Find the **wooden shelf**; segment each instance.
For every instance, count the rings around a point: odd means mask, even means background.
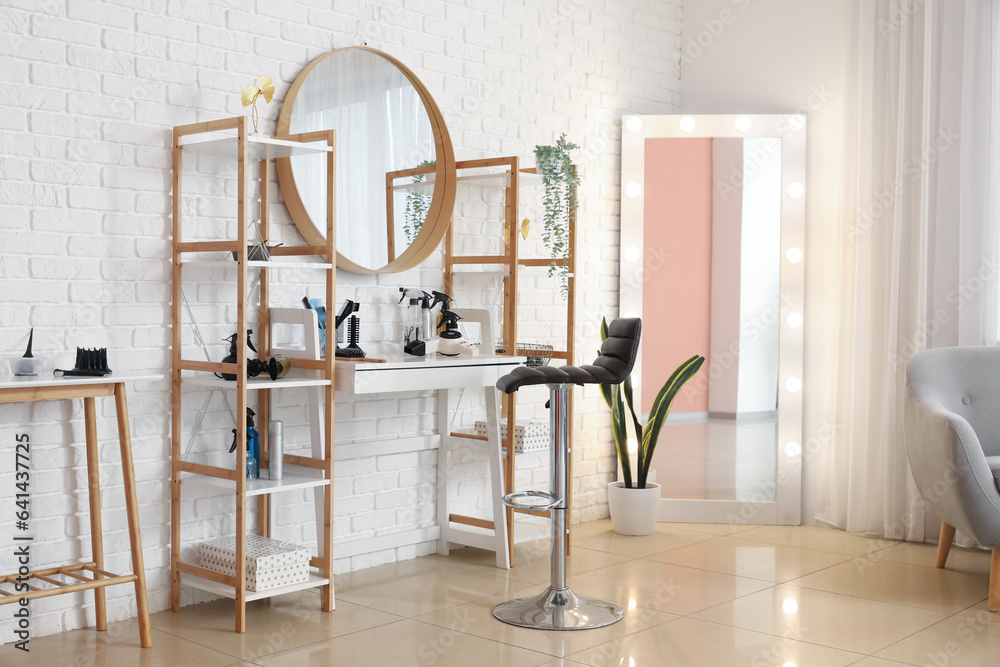
[[[269,261],[246,261],[247,268],[286,269],[290,268],[299,269],[319,269],[326,270],[334,268],[333,264],[322,262],[273,260]],[[230,260],[181,259],[180,264],[186,267],[201,268],[238,268],[238,262]]]
[[[247,480],[246,487],[246,496],[250,497],[328,485],[330,480],[320,477],[309,477],[301,475],[286,474],[282,480],[265,479],[266,471],[261,470],[262,479]],[[210,476],[187,473],[182,473],[181,480],[183,484],[189,484],[228,494],[236,494],[236,481],[226,480]]]
[[[309,581],[260,592],[245,591],[243,576],[222,578],[230,584],[218,584],[215,577],[199,568],[194,572],[182,570],[190,564],[180,561],[182,490],[196,486],[235,496],[234,529],[237,536],[248,534],[248,498],[256,496],[259,535],[270,536],[272,516],[271,494],[309,487],[317,491],[317,504],[327,518],[333,516],[333,391],[318,391],[318,416],[313,423],[313,456],[285,457],[302,461],[304,471],[297,467],[283,481],[244,479],[247,456],[247,428],[236,428],[236,448],[222,466],[198,465],[182,459],[182,410],[184,389],[197,386],[232,390],[235,423],[243,425],[251,391],[299,387],[333,387],[334,361],[294,367],[286,377],[273,381],[265,374],[256,378],[247,378],[248,358],[237,364],[184,359],[182,333],[185,323],[181,282],[183,268],[235,269],[227,274],[234,285],[235,331],[248,330],[252,310],[257,310],[260,358],[272,357],[270,322],[271,279],[282,274],[269,269],[324,271],[326,303],[336,304],[335,274],[336,248],[334,233],[321,245],[274,248],[270,261],[249,261],[246,249],[253,243],[248,230],[252,219],[257,221],[261,238],[270,239],[272,159],[318,154],[317,169],[335,164],[335,131],[329,130],[303,133],[280,138],[252,134],[247,116],[242,116],[173,127],[173,239],[171,451],[172,470],[171,501],[171,570],[170,599],[172,611],[181,611],[181,583],[235,599],[235,631],[246,632],[246,601],[319,586],[322,611],[334,610],[333,540],[330,522],[320,521],[316,530],[321,556],[310,561],[322,576],[311,576]],[[185,241],[182,220],[185,211],[182,173],[185,159],[202,155],[235,158],[237,191],[231,194],[237,209],[235,239]],[[256,407],[262,461],[268,458],[272,395],[264,390]],[[325,180],[327,201],[335,202],[335,176],[331,169]],[[238,538],[236,548],[237,569],[241,569],[246,555],[246,541]],[[332,229],[336,213],[331,205],[326,212],[327,228]],[[213,371],[232,373],[236,378],[230,382],[214,375]],[[247,305],[250,293],[259,295],[259,305]],[[259,191],[259,209],[254,195]],[[241,250],[234,260],[231,252]]]
[[[330,379],[303,377],[297,373],[305,372],[292,370],[285,377],[273,380],[264,375],[249,379],[246,384],[246,390],[275,389],[284,388],[326,386],[331,384]],[[183,384],[230,389],[238,389],[236,380],[226,380],[207,374],[200,374],[196,376],[182,376]]]
[[[545,276],[552,260],[547,258],[525,258],[520,256],[519,212],[520,189],[524,186],[535,187],[543,181],[535,168],[521,169],[518,157],[504,157],[459,161],[456,166],[459,182],[504,189],[504,226],[508,238],[499,237],[504,243],[502,255],[458,255],[455,251],[455,226],[450,227],[445,238],[445,293],[454,294],[454,279],[476,273],[502,277],[503,298],[501,303],[503,327],[500,340],[518,342],[518,292],[520,279]],[[555,261],[567,269],[566,334],[568,351],[557,355],[569,364],[573,364],[576,327],[575,309],[577,242],[577,218],[574,210],[567,222],[569,257]],[[502,397],[502,419],[506,419],[508,434],[503,440],[504,492],[513,493],[514,465],[516,457],[534,455],[514,452],[513,437],[517,408],[514,393]],[[513,544],[524,540],[514,532],[514,511],[507,509],[510,544],[510,554],[513,559]],[[572,393],[569,399],[569,426],[571,443],[573,438],[574,408]],[[536,535],[529,529],[526,539],[538,539]],[[488,267],[482,271],[471,271],[470,267]],[[572,480],[572,458],[567,472]],[[569,535],[565,546],[570,549]],[[517,187],[512,186],[516,175]],[[481,172],[500,169],[504,171]]]
[[[277,139],[260,135],[250,135],[247,140],[248,144],[249,159],[259,160],[264,159],[284,158],[302,155],[318,154],[331,152],[332,148],[323,143],[304,143]],[[233,136],[185,136],[179,146],[186,153],[237,158],[237,138]]]
[[[329,584],[330,580],[311,573],[309,581],[282,586],[262,591],[246,591],[246,602],[268,598],[287,593],[319,587]],[[186,585],[232,599],[236,597],[234,587],[189,574],[181,573],[181,584]]]

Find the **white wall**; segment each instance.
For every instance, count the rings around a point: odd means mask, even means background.
[[[275,77],[276,100],[262,109],[263,132],[272,132],[282,98],[298,71],[327,49],[366,43],[406,62],[433,93],[447,120],[458,159],[511,154],[530,160],[533,145],[553,143],[562,131],[583,147],[575,156],[582,174],[577,346],[583,363],[599,345],[599,316],[617,314],[619,123],[621,113],[668,113],[677,109],[680,0],[506,0],[279,2],[244,0],[143,0],[116,2],[42,0],[6,3],[0,14],[0,230],[0,350],[22,350],[28,328],[35,326],[35,351],[71,365],[74,346],[108,347],[113,367],[168,372],[170,293],[170,130],[173,125],[245,113],[238,92],[260,73]],[[89,551],[81,405],[64,403],[0,406],[1,449],[11,456],[14,433],[29,432],[32,443],[32,524],[38,567],[81,558]],[[337,468],[337,539],[424,524],[433,519],[434,457],[415,454],[347,462]],[[168,607],[169,491],[169,384],[165,381],[128,387],[151,611]],[[606,516],[605,491],[615,469],[607,413],[596,390],[577,390],[574,521]],[[428,431],[434,426],[432,396],[400,394],[362,400],[337,399],[338,441]],[[440,254],[405,275],[374,278],[338,272],[338,296],[363,302],[367,333],[362,341],[392,339],[398,332],[397,285],[443,286]],[[107,565],[112,571],[129,569],[112,407],[102,400],[99,409]],[[32,636],[94,624],[91,597],[62,596],[32,602]],[[185,543],[233,528],[222,503],[201,497],[186,505]],[[536,323],[538,336],[553,335],[558,291],[539,281],[524,293],[525,319]],[[312,535],[311,509],[303,497],[278,517],[284,531],[304,541]],[[431,544],[337,562],[339,572],[430,552]],[[0,571],[13,571],[11,514],[0,512]],[[127,587],[108,588],[110,619],[135,615]],[[209,216],[221,200],[218,185],[207,184],[190,205],[197,215]],[[216,276],[197,290],[201,303],[232,297],[232,287]],[[459,215],[475,221],[496,205],[483,197],[460,204]],[[274,295],[294,304],[304,291],[320,296],[318,283],[302,282]],[[0,497],[8,499],[14,483],[9,466],[0,466]],[[482,498],[479,463],[470,465],[470,498]],[[222,311],[203,308],[200,315],[224,332]],[[12,640],[12,623],[0,620],[0,643]],[[289,394],[278,401],[294,414],[300,399]],[[202,599],[185,590],[184,602]],[[273,210],[274,223],[288,220]]]
[[[685,3],[681,72],[681,110],[686,113],[779,113],[797,110],[808,114],[806,274],[803,466],[803,521],[812,523],[816,505],[813,494],[819,489],[819,451],[828,441],[823,437],[837,427],[828,419],[833,373],[828,366],[836,341],[832,339],[834,310],[833,285],[837,278],[837,252],[839,247],[835,222],[840,214],[837,195],[843,183],[842,150],[849,140],[842,122],[852,81],[851,58],[856,49],[853,13],[857,1],[799,2],[795,0],[701,0]]]

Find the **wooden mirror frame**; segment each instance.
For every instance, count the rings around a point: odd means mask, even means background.
[[[402,272],[416,267],[431,255],[439,245],[451,221],[457,189],[455,159],[451,140],[442,114],[427,89],[410,69],[388,54],[368,47],[348,47],[328,52],[316,58],[303,68],[289,89],[282,106],[277,125],[277,136],[288,136],[291,117],[298,93],[313,69],[325,58],[349,49],[360,49],[374,53],[396,67],[407,79],[417,92],[427,113],[432,129],[435,148],[435,176],[432,200],[425,220],[418,235],[405,251],[381,268],[365,267],[337,252],[337,267],[354,273],[369,274]],[[297,187],[289,158],[279,158],[275,160],[279,185],[288,211],[297,228],[310,245],[326,245],[325,237],[319,226],[311,219]]]

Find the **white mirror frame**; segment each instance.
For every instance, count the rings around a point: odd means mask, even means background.
[[[774,500],[768,500],[763,492],[751,500],[715,500],[661,499],[659,520],[717,523],[799,525],[801,521],[801,490],[802,428],[803,326],[791,327],[787,321],[789,313],[804,314],[804,267],[805,217],[806,135],[806,118],[800,114],[775,115],[625,115],[622,119],[622,150],[620,276],[620,312],[623,317],[641,315],[645,264],[643,236],[644,205],[642,196],[629,196],[626,191],[630,184],[639,184],[644,192],[645,140],[649,138],[702,138],[721,137],[744,138],[780,138],[782,168],[780,299],[778,438]],[[641,348],[632,373],[634,392],[641,392]],[[799,391],[789,391],[785,386],[790,378],[800,381]],[[788,252],[794,249],[800,250],[798,262],[789,261]],[[789,196],[789,188],[792,184],[799,187],[797,197]],[[634,400],[641,405],[641,395]]]

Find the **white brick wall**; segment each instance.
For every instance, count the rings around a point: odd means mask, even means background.
[[[108,347],[113,368],[169,372],[170,130],[174,125],[244,113],[238,91],[263,72],[276,79],[276,100],[262,109],[262,131],[271,133],[287,87],[305,64],[328,49],[365,43],[400,58],[423,80],[444,112],[459,160],[512,153],[531,165],[533,145],[552,142],[563,132],[583,147],[576,155],[581,175],[577,362],[587,361],[599,344],[597,325],[602,314],[617,314],[619,128],[621,113],[670,113],[678,104],[680,0],[353,0],[349,1],[157,0],[1,0],[0,18],[0,351],[13,354],[24,348],[28,327],[35,326],[35,350],[59,366],[72,365],[75,346]],[[12,572],[14,434],[30,433],[32,448],[32,529],[37,567],[80,559],[90,551],[81,404],[0,405],[0,489],[0,572]],[[337,468],[335,533],[338,538],[372,535],[394,526],[415,527],[434,523],[435,455],[425,452],[343,462]],[[129,403],[151,611],[169,607],[169,382],[130,386]],[[614,470],[609,424],[597,390],[577,390],[574,522],[606,516],[605,487]],[[367,399],[337,398],[337,441],[433,431],[435,400],[428,395],[399,394]],[[363,302],[364,340],[387,340],[398,334],[395,286],[443,287],[438,253],[418,269],[394,276],[337,275],[339,296]],[[98,412],[107,568],[129,571],[113,405],[101,399]],[[233,293],[224,276],[213,274],[187,292],[215,355],[223,357],[234,310],[207,306]],[[192,492],[184,501],[186,554],[198,540],[234,530],[230,499]],[[94,624],[92,597],[75,595],[33,601],[33,637]],[[554,280],[524,279],[522,329],[558,342]],[[230,207],[234,184],[213,179],[191,189],[184,208],[194,230],[212,234],[212,218]],[[489,509],[481,461],[455,461],[453,491],[480,515]],[[225,455],[232,425],[218,396],[195,448],[203,456]],[[290,538],[308,542],[315,538],[309,496],[294,496],[278,510],[279,523]],[[276,399],[291,444],[306,442],[302,394],[287,391]],[[431,544],[338,561],[338,572],[429,553]],[[472,193],[456,210],[461,222],[493,218],[496,196]],[[520,488],[547,483],[544,457],[523,457],[516,480]],[[107,589],[111,621],[135,615],[127,586]],[[274,294],[279,303],[295,305],[303,293],[321,297],[321,286],[304,278]],[[467,306],[492,296],[494,283],[477,279],[464,299]],[[470,426],[480,413],[468,394],[458,423]],[[12,641],[13,624],[0,612],[0,643]],[[545,417],[529,397],[521,397],[525,416]],[[184,400],[189,414],[206,399],[194,392]],[[276,225],[288,221],[280,205],[271,212]],[[233,173],[203,162],[199,172]],[[185,588],[185,603],[206,598]],[[285,230],[281,237],[296,242],[296,232]]]

